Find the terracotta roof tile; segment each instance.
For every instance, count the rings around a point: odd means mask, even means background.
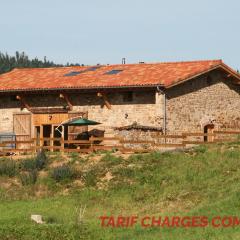
[[[168,87],[182,81],[224,65],[228,70],[232,70],[224,64],[223,64],[221,60],[209,60],[207,61],[175,62],[165,63],[135,64],[113,65],[105,65],[98,68],[94,71],[88,71],[92,66],[76,67],[48,68],[35,68],[15,69],[8,73],[0,75],[0,91],[23,91],[32,90],[30,91],[45,89],[64,89],[73,88],[77,89],[86,88],[95,88],[133,86],[151,86],[160,85]],[[124,70],[116,74],[104,74],[112,70]],[[80,71],[81,73],[74,76],[64,76],[68,73]]]

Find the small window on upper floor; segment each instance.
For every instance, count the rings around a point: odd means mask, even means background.
[[[123,93],[123,102],[132,102],[133,100],[133,92],[127,92]]]

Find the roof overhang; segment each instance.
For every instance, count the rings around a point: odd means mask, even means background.
[[[164,88],[164,86],[160,84],[150,84],[146,85],[135,85],[115,86],[106,86],[86,87],[66,88],[46,88],[26,89],[18,89],[4,90],[0,90],[0,94],[12,94],[25,93],[29,93],[36,94],[44,92],[45,93],[47,92],[51,93],[68,92],[80,92],[78,91],[87,92],[107,91],[122,90],[120,91],[133,90],[139,90],[143,89],[148,90],[152,90],[158,87]]]
[[[240,74],[232,69],[225,64],[223,62],[220,67],[225,71],[228,73],[229,73],[230,76],[234,77],[234,80],[235,78],[237,84],[240,84]]]
[[[218,69],[221,70],[225,71],[227,73],[235,79],[236,79],[236,84],[240,84],[240,74],[235,71],[226,65],[227,64],[222,63],[218,65],[205,71],[199,73],[182,80],[179,81],[175,83],[168,86],[166,86],[166,88],[170,88],[172,87],[180,84],[193,79],[208,73]]]

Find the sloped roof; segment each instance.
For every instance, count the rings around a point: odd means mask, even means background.
[[[219,68],[226,70],[240,80],[240,75],[222,62],[222,60],[207,60],[205,61],[173,62],[163,63],[135,64],[109,65],[99,66],[95,68],[91,66],[77,67],[45,68],[35,68],[15,69],[10,72],[0,75],[0,92],[17,91],[55,90],[62,89],[84,89],[130,87],[146,87],[157,86],[170,87],[209,71]],[[123,70],[121,71],[115,72],[115,74],[105,74],[113,70]]]

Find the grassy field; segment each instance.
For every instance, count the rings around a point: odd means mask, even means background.
[[[182,239],[186,240],[199,239],[240,239],[240,226],[224,228],[214,228],[210,226],[203,228],[166,228],[156,227],[144,228],[137,224],[131,228],[120,228],[101,227],[100,216],[129,216],[136,215],[140,218],[146,216],[206,216],[210,218],[216,216],[240,216],[240,143],[229,143],[213,145],[208,147],[202,146],[185,151],[160,153],[156,152],[149,154],[133,155],[126,158],[114,153],[93,154],[88,156],[69,155],[67,159],[57,155],[49,155],[46,163],[35,166],[33,160],[19,160],[17,164],[8,166],[0,166],[0,182],[1,186],[0,197],[0,240],[6,240],[21,239],[25,240],[40,239],[97,239]],[[30,214],[41,214],[44,218],[45,224],[39,225],[30,221]],[[83,209],[86,205],[86,212],[79,221],[79,209]],[[1,161],[6,163],[6,159]],[[63,163],[64,167],[60,167]]]

